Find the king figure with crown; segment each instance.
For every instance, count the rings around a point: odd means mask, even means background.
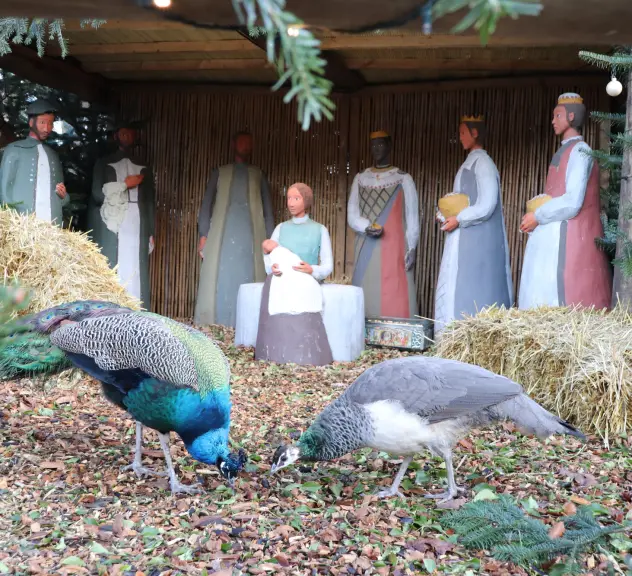
[[[412,178],[409,174],[392,165],[390,161],[392,142],[390,135],[382,130],[370,134],[371,153],[374,159],[374,165],[354,177],[348,203],[348,224],[356,232],[355,261],[352,284],[363,289],[365,305],[365,316],[371,318],[385,317],[398,318],[411,318],[417,314],[416,288],[413,270],[416,259],[416,250],[420,232],[418,199],[416,187]]]
[[[437,217],[446,236],[435,297],[435,336],[439,335],[448,323],[465,315],[474,315],[484,307],[495,305],[510,308],[513,304],[513,286],[510,267],[509,251],[502,208],[500,178],[496,165],[484,148],[487,133],[485,119],[481,116],[462,116],[459,126],[459,136],[461,144],[468,155],[456,175],[452,192],[440,199]]]
[[[612,274],[606,255],[596,244],[596,239],[604,234],[600,214],[599,166],[589,154],[591,149],[579,134],[587,112],[581,96],[575,93],[565,93],[560,96],[553,112],[552,124],[556,135],[561,136],[561,146],[554,155],[548,171],[544,194],[531,199],[527,204],[527,212],[522,220],[520,231],[529,234],[522,269],[518,302],[519,308],[526,309],[542,306],[594,306],[599,309],[608,308],[611,302]]]

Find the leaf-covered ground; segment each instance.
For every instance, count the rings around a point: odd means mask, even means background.
[[[218,333],[231,360],[234,377],[232,443],[245,448],[251,458],[233,493],[215,470],[189,458],[181,442],[172,435],[172,455],[182,482],[200,481],[206,489],[204,496],[171,496],[165,478],[138,480],[133,473],[119,470],[133,459],[134,421],[102,398],[97,383],[76,373],[47,382],[29,381],[0,383],[0,574],[109,574],[113,575],[248,574],[456,574],[525,575],[525,570],[496,561],[483,552],[464,550],[440,521],[445,511],[421,494],[442,489],[446,473],[441,461],[420,453],[402,486],[408,498],[379,501],[371,494],[390,484],[400,461],[364,449],[335,462],[287,469],[270,478],[269,460],[277,445],[297,437],[317,413],[369,365],[397,355],[391,351],[368,351],[357,363],[314,369],[256,363],[251,350],[237,350],[229,344],[232,334]],[[511,494],[532,514],[552,525],[569,506],[590,503],[605,522],[632,520],[632,439],[617,439],[607,451],[594,438],[586,447],[571,439],[555,438],[544,444],[515,432],[510,424],[466,437],[456,448],[457,481],[466,485],[468,501],[483,491]],[[584,557],[586,574],[627,574],[626,559],[632,550],[630,531],[610,536],[602,548]],[[154,432],[146,431],[145,464],[162,470],[165,462]]]

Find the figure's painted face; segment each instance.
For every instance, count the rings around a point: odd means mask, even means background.
[[[132,129],[128,128],[120,128],[117,133],[117,138],[119,143],[121,147],[126,149],[131,148],[134,144],[136,140],[136,131]]]
[[[564,106],[556,106],[553,112],[553,118],[552,123],[554,131],[557,136],[561,135],[565,132],[570,128],[570,119],[567,111]]]
[[[391,143],[390,139],[386,138],[375,138],[371,140],[370,145],[371,153],[376,164],[383,164],[386,160],[391,151]]]
[[[40,141],[45,141],[49,137],[53,130],[53,126],[55,118],[54,114],[50,113],[48,114],[42,114],[30,120],[29,124],[32,132],[35,134]]]
[[[253,146],[253,140],[251,135],[246,134],[242,134],[237,137],[235,141],[235,150],[238,155],[243,158],[249,158],[252,152]]]
[[[280,446],[275,452],[272,458],[270,474],[273,474],[282,469],[295,463],[299,459],[300,451],[298,447],[294,446]]]
[[[287,197],[287,203],[288,209],[290,213],[293,217],[302,217],[305,213],[305,205],[303,197],[300,193],[297,188],[293,187],[288,190]]]
[[[472,134],[469,128],[465,123],[461,123],[459,127],[459,138],[464,150],[469,151],[476,143],[476,138],[477,134]]]

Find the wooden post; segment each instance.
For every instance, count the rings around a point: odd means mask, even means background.
[[[632,243],[632,220],[626,216],[632,208],[632,150],[624,150],[623,156],[618,227],[621,232],[625,234],[628,241]],[[625,277],[619,266],[615,266],[613,289],[613,306],[619,302],[632,311],[632,277]],[[628,77],[627,90],[626,117],[625,135],[632,135],[632,71]],[[624,246],[625,239],[617,241],[617,257],[621,257]]]

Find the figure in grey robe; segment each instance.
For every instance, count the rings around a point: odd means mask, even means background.
[[[510,308],[513,304],[513,287],[500,191],[500,179],[498,171],[493,161],[476,139],[483,130],[482,122],[461,122],[461,131],[468,131],[461,136],[462,145],[470,153],[457,173],[454,184],[454,193],[467,195],[469,205],[447,221],[439,211],[437,218],[445,223],[442,229],[447,231],[435,297],[435,337],[453,320],[461,318],[464,314],[473,316],[484,307],[495,305]]]
[[[145,309],[150,309],[149,256],[154,249],[155,219],[156,204],[153,172],[150,166],[133,155],[132,149],[136,140],[136,124],[123,123],[118,126],[115,137],[120,147],[116,152],[96,162],[94,170],[92,192],[88,210],[88,216],[93,241],[100,246],[102,253],[107,257],[111,267],[116,267],[120,282],[132,296],[138,298]]]
[[[63,169],[56,151],[44,143],[52,132],[57,106],[46,99],[38,99],[27,107],[28,122],[30,131],[28,137],[8,144],[4,150],[0,164],[0,204],[10,205],[19,213],[35,213],[38,218],[63,226],[63,208],[70,200],[63,181]]]
[[[263,282],[267,277],[260,250],[263,241],[271,236],[274,229],[274,216],[267,178],[259,168],[248,163],[252,149],[251,134],[241,133],[234,138],[235,163],[222,166],[213,170],[203,200],[198,219],[199,237],[198,251],[202,260],[194,317],[195,324],[200,325],[218,324],[231,327],[236,325],[237,293],[241,284]]]

